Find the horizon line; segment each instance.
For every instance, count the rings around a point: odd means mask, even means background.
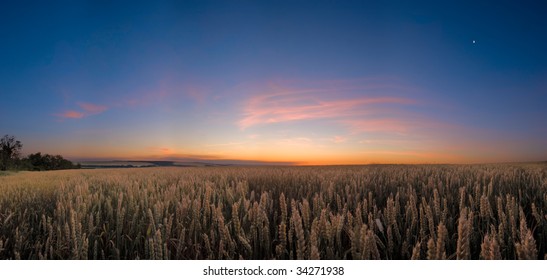
[[[164,159],[141,159],[113,158],[76,158],[78,159],[70,159],[76,163],[111,162],[155,162],[188,163],[214,164],[221,165],[235,165],[258,166],[353,166],[376,165],[475,165],[498,164],[522,164],[547,163],[547,160],[525,161],[510,161],[458,162],[416,162],[410,163],[406,162],[378,162],[346,163],[323,163],[303,162],[281,161],[248,160],[238,159],[202,159],[196,158]]]

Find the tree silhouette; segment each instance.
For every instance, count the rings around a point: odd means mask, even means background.
[[[4,171],[14,166],[16,162],[19,158],[21,149],[22,149],[22,145],[20,141],[16,140],[14,136],[6,135],[0,139],[0,170]]]
[[[70,161],[65,159],[59,155],[52,155],[46,154],[42,155],[39,151],[38,153],[28,155],[27,157],[22,159],[22,164],[25,169],[33,171],[55,170],[68,169],[74,169],[81,168],[80,164],[75,165]]]

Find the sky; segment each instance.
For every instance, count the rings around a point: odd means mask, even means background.
[[[443,1],[153,1],[141,2],[135,1],[47,1],[3,1],[0,10],[0,134],[13,135],[23,143],[23,154],[38,152],[61,155],[72,160],[190,160],[285,164],[450,163],[508,162],[547,160],[547,4],[543,1],[457,1],[450,3]]]

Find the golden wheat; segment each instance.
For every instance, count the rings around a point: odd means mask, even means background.
[[[42,172],[21,172],[0,177],[0,259],[538,259],[547,256],[547,166],[543,164],[516,164],[512,165],[447,165],[308,167],[246,167],[77,170]]]

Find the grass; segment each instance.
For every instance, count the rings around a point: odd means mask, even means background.
[[[15,173],[0,178],[0,259],[543,259],[547,252],[547,164],[512,164],[508,165],[410,165],[311,167],[215,167],[77,170]]]
[[[6,176],[14,174],[16,172],[8,171],[0,171],[0,177],[2,176]]]

